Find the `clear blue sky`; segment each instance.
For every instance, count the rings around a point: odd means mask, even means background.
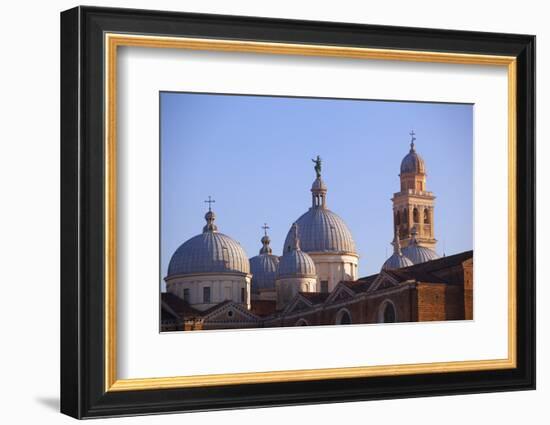
[[[436,194],[435,235],[439,242],[437,251],[448,255],[472,249],[473,193],[473,105],[247,96],[178,93],[161,93],[161,275],[165,276],[171,255],[180,244],[202,231],[207,204],[203,202],[210,194],[217,201],[213,206],[219,231],[239,241],[250,258],[259,253],[263,222],[268,222],[274,254],[281,255],[285,236],[293,222],[312,205],[310,188],[315,176],[311,159],[320,154],[323,160],[323,178],[328,187],[327,205],[343,218],[351,230],[360,256],[359,276],[377,273],[392,249],[390,243],[393,237],[391,196],[399,189],[399,169],[401,160],[408,153],[411,128],[416,132],[416,150],[424,158],[427,169],[427,189]]]

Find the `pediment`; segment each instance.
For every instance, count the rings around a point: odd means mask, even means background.
[[[308,300],[300,294],[297,294],[287,306],[284,310],[282,314],[288,314],[305,310],[311,308],[313,304]]]
[[[380,273],[371,286],[368,292],[396,287],[399,285],[399,281],[384,271],[381,271]]]
[[[228,323],[254,323],[260,321],[259,317],[253,314],[240,304],[234,303],[227,303],[222,305],[218,308],[211,311],[205,316],[203,318],[203,322]]]
[[[326,302],[327,303],[335,303],[348,300],[354,297],[355,293],[345,285],[341,283],[339,283],[330,295]]]

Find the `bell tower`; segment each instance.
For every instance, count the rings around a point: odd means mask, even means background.
[[[432,192],[426,191],[426,170],[424,161],[415,150],[415,133],[411,130],[410,152],[402,159],[400,170],[400,191],[394,194],[392,199],[393,207],[393,225],[398,229],[399,239],[402,247],[408,246],[412,239],[412,234],[416,231],[417,244],[434,250],[437,242],[434,236],[434,211],[435,197]]]

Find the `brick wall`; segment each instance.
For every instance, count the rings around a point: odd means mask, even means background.
[[[435,283],[420,283],[417,285],[418,321],[464,320],[464,292],[461,285],[450,285]]]
[[[467,260],[463,263],[464,273],[464,314],[466,320],[473,320],[473,258]]]
[[[390,290],[386,296],[382,293],[378,296],[361,300],[353,303],[342,303],[339,305],[315,311],[305,310],[303,314],[294,314],[290,317],[284,317],[277,321],[269,323],[267,327],[289,326],[293,326],[302,319],[307,321],[309,326],[318,325],[335,325],[339,312],[345,308],[351,315],[352,324],[361,323],[378,323],[379,319],[379,312],[382,306],[387,300],[391,300],[395,307],[396,313],[397,321],[403,322],[416,321],[416,296],[414,287],[405,285],[398,291]]]

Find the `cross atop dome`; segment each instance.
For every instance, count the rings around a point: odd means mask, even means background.
[[[209,204],[209,209],[207,213],[205,215],[205,219],[207,223],[203,228],[203,233],[210,232],[217,232],[217,227],[214,223],[216,217],[214,212],[212,211],[211,206],[212,203],[215,203],[215,200],[211,199],[211,196],[208,196],[208,200],[203,201]]]
[[[264,235],[261,239],[262,245],[263,245],[261,249],[260,250],[260,254],[272,254],[272,249],[270,246],[270,239],[267,233],[267,229],[270,229],[266,222],[262,227],[264,231]]]
[[[209,204],[209,211],[211,211],[211,204],[216,202],[215,200],[211,199],[211,197],[209,194],[208,198],[209,199],[204,201],[204,202]]]
[[[410,149],[412,151],[416,150],[415,149],[414,146],[414,142],[416,139],[414,130],[410,130],[412,131],[408,134],[411,136]]]

